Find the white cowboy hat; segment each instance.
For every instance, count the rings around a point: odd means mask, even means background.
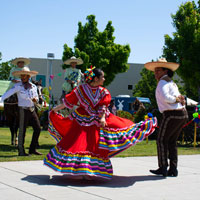
[[[18,57],[14,59],[10,62],[14,65],[17,65],[18,62],[24,62],[25,66],[26,65],[30,64],[30,60],[31,59],[22,57]]]
[[[20,77],[22,75],[28,75],[32,77],[33,76],[35,76],[39,73],[36,71],[29,71],[31,70],[27,67],[23,67],[20,71],[15,71],[11,74],[14,76]]]
[[[69,65],[70,65],[70,63],[74,62],[78,63],[76,64],[79,65],[83,64],[83,63],[82,59],[78,58],[77,58],[75,56],[71,57],[71,58],[66,60],[65,62],[64,60],[64,64]]]
[[[167,61],[165,58],[161,58],[159,59],[155,62],[149,62],[144,65],[146,69],[151,71],[155,71],[155,68],[160,67],[166,68],[171,70],[174,71],[178,69],[179,65],[178,63],[168,62]]]

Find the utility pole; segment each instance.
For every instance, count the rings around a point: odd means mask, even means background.
[[[47,60],[48,64],[47,69],[49,69],[48,71],[49,73],[47,74],[49,79],[49,83],[48,87],[49,93],[49,111],[50,111],[52,104],[51,106],[52,101],[51,103],[52,99],[52,80],[51,76],[53,75],[52,72],[52,62],[54,58],[54,53],[47,53]]]

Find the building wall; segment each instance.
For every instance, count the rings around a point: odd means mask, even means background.
[[[142,64],[129,64],[130,66],[127,72],[117,74],[113,82],[108,86],[107,87],[110,92],[112,97],[119,95],[128,95],[132,96],[132,91],[135,86],[140,79],[141,78],[140,73],[142,69],[145,66]],[[62,93],[62,85],[64,81],[64,71],[62,68],[62,64],[63,64],[62,60],[57,59],[53,59],[52,62],[52,73],[54,77],[52,81],[52,93],[54,97],[55,100],[58,101]],[[31,70],[35,70],[39,72],[39,76],[43,75],[46,79],[45,83],[45,87],[49,87],[49,81],[48,77],[50,76],[50,68],[49,70],[50,65],[50,61],[47,59],[34,58],[30,58],[31,62],[29,66]]]
[[[52,89],[52,93],[54,97],[55,100],[58,101],[62,93],[62,85],[64,81],[64,71],[62,68],[62,64],[63,64],[62,60],[56,59],[52,59],[52,75],[54,75],[53,81],[52,79],[51,81]],[[35,70],[39,72],[38,75],[44,75],[46,80],[45,83],[45,87],[49,88],[49,78],[51,74],[50,73],[50,61],[46,59],[33,58],[29,58],[31,59],[31,62],[29,66],[31,70]],[[60,75],[59,73],[61,73],[61,77]]]
[[[116,76],[114,80],[111,84],[107,86],[107,88],[110,92],[112,97],[114,97],[118,95],[128,95],[132,96],[132,93],[133,89],[140,79],[141,78],[140,73],[144,66],[143,64],[129,64],[129,68],[126,72],[118,74]],[[130,88],[130,89],[128,88],[129,86]]]

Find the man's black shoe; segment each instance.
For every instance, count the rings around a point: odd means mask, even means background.
[[[163,175],[165,178],[167,175],[167,168],[162,167],[160,168],[156,169],[158,170],[150,170],[151,173],[158,175]]]
[[[176,169],[169,169],[167,173],[167,176],[176,177],[178,176],[178,170]]]
[[[41,155],[43,154],[39,152],[35,150],[36,151],[29,151],[29,154],[40,155]]]
[[[18,156],[28,156],[30,155],[24,152],[20,152],[19,151]]]

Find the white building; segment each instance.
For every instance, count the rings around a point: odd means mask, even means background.
[[[42,79],[42,83],[44,87],[49,87],[49,79],[50,75],[54,75],[52,76],[51,77],[52,88],[52,92],[55,101],[58,101],[61,95],[62,91],[62,85],[64,81],[64,71],[62,68],[62,64],[63,64],[62,60],[57,59],[47,60],[49,59],[31,58],[31,62],[29,66],[31,70],[35,70],[39,72],[37,76],[36,75],[36,80]],[[129,64],[130,66],[128,71],[124,73],[117,74],[114,80],[107,88],[111,93],[112,97],[119,95],[128,95],[132,96],[132,91],[135,86],[140,79],[141,78],[140,73],[142,69],[145,66],[142,64]],[[50,71],[50,66],[52,63],[52,74]]]

